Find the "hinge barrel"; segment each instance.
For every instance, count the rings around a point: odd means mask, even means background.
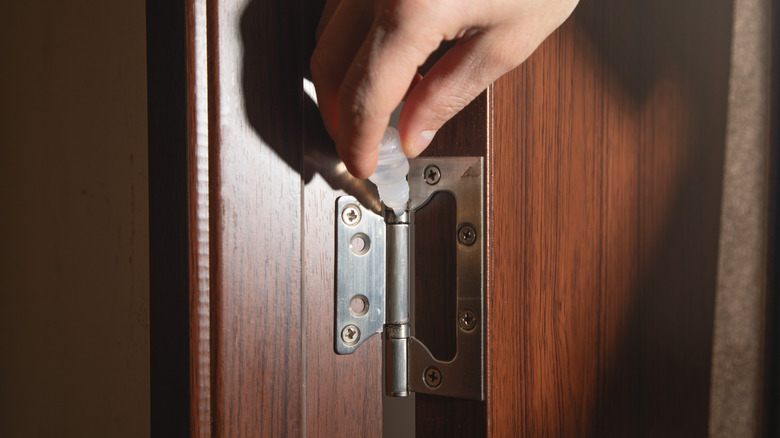
[[[408,384],[407,375],[409,327],[410,268],[409,257],[410,239],[408,217],[406,213],[398,217],[389,212],[386,218],[386,249],[387,253],[386,262],[386,293],[385,314],[386,322],[384,328],[386,393],[391,396],[408,396]]]
[[[409,324],[385,324],[384,329],[385,371],[385,377],[386,393],[388,396],[401,397],[405,397],[409,395],[407,372],[408,354],[409,328]]]
[[[386,227],[386,288],[385,323],[390,324],[408,324],[409,320],[410,270],[409,255],[410,238],[408,222],[404,223],[388,223]]]

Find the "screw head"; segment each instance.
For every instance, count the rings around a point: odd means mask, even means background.
[[[458,316],[458,323],[461,329],[466,330],[464,331],[469,331],[473,330],[476,326],[477,322],[477,315],[472,311],[467,309],[460,312]]]
[[[458,242],[464,245],[469,246],[473,245],[476,241],[477,236],[476,231],[473,226],[467,224],[460,227],[458,231]]]
[[[423,174],[425,182],[430,185],[435,185],[440,181],[441,177],[441,173],[439,167],[432,164],[427,166],[424,170]]]
[[[435,388],[440,386],[442,378],[441,373],[435,366],[430,366],[425,369],[423,377],[424,377],[424,381],[427,386],[431,388]]]
[[[343,343],[347,345],[355,345],[360,338],[360,331],[357,326],[353,325],[354,324],[349,324],[342,329],[341,334],[341,338]]]
[[[341,218],[344,223],[349,226],[353,226],[359,223],[361,219],[361,211],[357,206],[353,204],[349,204],[343,209],[341,214]]]

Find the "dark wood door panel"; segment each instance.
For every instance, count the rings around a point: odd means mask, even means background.
[[[493,287],[489,296],[489,436],[702,436],[707,434],[713,314],[728,73],[731,12],[729,2],[650,3],[607,1],[581,4],[573,17],[540,48],[526,64],[495,84],[492,227]]]
[[[299,2],[218,1],[209,3],[209,58],[212,62],[209,79],[209,103],[211,250],[211,342],[212,358],[213,428],[215,436],[300,436],[303,432],[303,402],[302,293],[302,181],[300,177],[302,138],[299,121],[302,114],[300,102],[302,66],[296,50],[300,37]]]
[[[599,2],[583,2],[568,22],[538,49],[527,63],[495,83],[484,99],[475,101],[465,112],[478,117],[470,127],[477,155],[484,149],[488,164],[487,343],[487,407],[463,401],[418,397],[417,432],[424,437],[451,434],[478,436],[701,436],[707,434],[712,330],[729,57],[731,2]],[[452,122],[440,131],[430,153],[446,155],[464,134],[454,134],[465,126]]]
[[[226,424],[234,424],[251,436],[379,436],[381,432],[381,346],[377,338],[351,356],[337,356],[332,349],[333,320],[334,212],[335,198],[346,191],[366,200],[366,182],[354,180],[340,168],[334,146],[322,127],[314,102],[304,92],[303,83],[321,2],[253,1],[218,1],[217,52],[218,100],[214,108],[220,135],[219,188],[223,203],[218,215],[225,222],[216,228],[223,234],[246,227],[246,232],[226,235],[220,254],[236,254],[240,261],[224,259],[223,270],[231,266],[232,273],[225,280],[225,296],[232,304],[216,310],[222,314],[221,328],[235,339],[228,345],[234,365],[216,375],[235,378],[222,390],[231,398],[219,403],[225,407]],[[240,279],[255,272],[250,289],[245,292]],[[240,42],[236,37],[235,23],[240,11]],[[224,435],[233,436],[233,430],[225,429]],[[242,197],[227,198],[235,192]]]

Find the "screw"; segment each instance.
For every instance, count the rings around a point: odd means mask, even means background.
[[[358,328],[354,325],[351,324],[344,327],[341,332],[341,338],[345,345],[353,345],[357,343],[360,338],[360,332]]]
[[[467,246],[471,246],[475,243],[477,235],[475,230],[473,226],[467,224],[460,227],[458,231],[458,241],[462,244]]]
[[[430,366],[424,370],[424,381],[427,386],[431,388],[435,388],[440,386],[442,378],[440,371],[434,366]]]
[[[353,226],[359,223],[361,219],[361,214],[360,210],[356,205],[350,204],[345,207],[342,212],[341,216],[342,220],[345,224],[349,226]]]
[[[476,314],[472,311],[467,309],[460,312],[458,316],[458,323],[460,327],[464,330],[468,331],[473,330],[476,326],[477,319]]]
[[[426,167],[424,171],[424,179],[427,184],[431,185],[435,185],[440,181],[441,175],[440,169],[435,165],[431,164]]]

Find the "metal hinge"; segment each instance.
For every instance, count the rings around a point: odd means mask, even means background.
[[[426,157],[410,161],[409,181],[410,198],[408,211],[399,217],[390,212],[383,217],[364,207],[353,196],[343,196],[337,199],[336,242],[337,263],[336,270],[335,350],[339,354],[350,354],[371,336],[383,332],[386,394],[393,396],[406,396],[411,392],[484,400],[484,254],[485,249],[483,215],[484,179],[482,157]],[[413,220],[414,213],[424,207],[434,194],[441,191],[451,192],[456,201],[457,238],[456,300],[458,312],[452,323],[455,327],[457,351],[452,361],[441,361],[435,358],[422,342],[415,338],[410,319],[410,306],[412,258],[414,245]]]

